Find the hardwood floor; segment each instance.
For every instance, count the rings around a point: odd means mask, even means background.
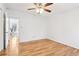
[[[6,51],[5,50],[1,50],[0,52],[0,56],[5,56],[6,55]]]
[[[51,40],[45,39],[43,40],[39,40],[26,43],[26,42],[20,44],[20,53],[18,54],[22,55],[26,55],[31,56],[29,55],[34,56],[68,56],[75,55],[79,55],[79,50],[75,48],[70,47],[56,42]]]
[[[79,56],[79,49],[78,49],[64,45],[54,41],[46,39],[41,40],[32,41],[28,42],[24,42],[20,43],[19,48],[19,54],[18,52],[19,56]]]

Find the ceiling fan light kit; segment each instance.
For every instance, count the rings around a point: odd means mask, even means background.
[[[48,6],[52,5],[54,3],[44,3],[46,4],[42,3],[35,3],[33,4],[37,7],[33,8],[29,8],[28,10],[36,10],[36,13],[40,14],[44,12],[42,11],[45,11],[49,13],[52,11],[48,9]]]
[[[36,9],[36,13],[40,14],[41,13],[44,11],[42,8],[38,9],[37,7]]]

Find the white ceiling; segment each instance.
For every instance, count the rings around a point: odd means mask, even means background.
[[[55,4],[50,6],[49,8],[51,8],[53,12],[60,13],[70,10],[75,10],[73,9],[79,8],[79,3],[55,3]],[[5,7],[11,10],[14,10],[24,12],[30,12],[34,13],[36,11],[31,10],[33,11],[28,11],[27,9],[31,7],[35,7],[36,6],[32,3],[7,3],[3,5],[7,6]]]

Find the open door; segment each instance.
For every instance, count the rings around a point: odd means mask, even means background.
[[[18,55],[19,42],[19,19],[15,17],[7,17],[6,20],[6,44],[7,52],[8,54],[6,55]]]

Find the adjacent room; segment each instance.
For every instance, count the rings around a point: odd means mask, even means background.
[[[79,56],[79,3],[0,3],[0,56]]]

